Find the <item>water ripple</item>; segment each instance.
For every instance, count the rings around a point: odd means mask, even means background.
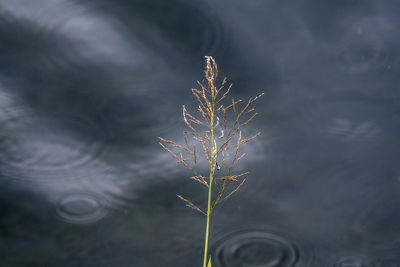
[[[271,267],[275,266],[284,267],[290,267],[297,266],[307,260],[307,255],[303,255],[301,250],[295,242],[279,234],[272,231],[258,230],[254,229],[252,230],[243,230],[229,233],[217,239],[213,246],[212,258],[214,259],[216,266],[220,266],[239,267],[243,266],[250,267]]]
[[[55,116],[55,118],[46,118],[38,116],[21,108],[15,108],[2,111],[0,117],[0,163],[4,165],[3,172],[9,175],[24,172],[54,172],[65,171],[82,166],[91,161],[99,155],[104,147],[97,137],[96,133],[96,129],[93,125],[81,118],[62,116]]]
[[[126,23],[130,24],[131,28],[135,29],[136,34],[140,35],[142,40],[145,40],[150,46],[159,51],[165,51],[161,54],[167,55],[170,59],[169,63],[173,63],[178,56],[182,60],[188,57],[198,58],[208,54],[215,54],[222,51],[222,45],[226,49],[228,42],[221,24],[217,17],[212,11],[212,9],[207,7],[205,3],[188,2],[186,1],[174,0],[168,4],[163,1],[140,1],[129,5],[136,16],[132,17],[132,13],[126,14]],[[143,27],[147,28],[147,32],[143,32]],[[186,26],[182,27],[182,21],[184,21]]]
[[[64,197],[60,200],[57,206],[57,215],[64,220],[69,223],[78,224],[83,224],[92,223],[101,219],[107,214],[107,210],[103,206],[99,200],[92,196],[85,194],[72,194]]]
[[[131,38],[122,22],[107,13],[108,8],[99,2],[94,5],[77,1],[60,0],[56,1],[41,0],[39,5],[28,5],[20,1],[6,2],[0,6],[0,13],[3,18],[0,22],[0,34],[5,40],[5,45],[0,48],[8,52],[2,54],[2,58],[7,64],[7,72],[13,71],[17,74],[23,71],[32,70],[49,72],[53,74],[52,79],[57,79],[61,75],[80,74],[83,67],[90,68],[89,72],[85,71],[86,75],[93,74],[94,69],[98,73],[102,70],[106,70],[109,77],[118,76],[118,80],[132,80],[133,76],[141,77],[144,73],[148,73],[161,63],[152,55],[150,51],[137,36]],[[25,64],[28,57],[30,64]],[[50,80],[47,74],[45,81]],[[30,75],[24,75],[25,80]],[[16,36],[14,32],[21,32]],[[65,84],[66,81],[56,84]]]

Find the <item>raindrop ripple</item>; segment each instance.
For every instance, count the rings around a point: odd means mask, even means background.
[[[98,156],[101,152],[103,147],[98,140],[96,132],[96,127],[84,119],[67,116],[57,116],[50,118],[44,118],[28,112],[24,109],[15,108],[17,109],[4,110],[0,118],[0,164],[3,165],[3,171],[5,174],[18,177],[22,172],[27,173],[37,172],[42,173],[66,171],[86,164]]]
[[[300,253],[298,248],[292,241],[287,239],[284,237],[274,233],[261,230],[242,230],[244,231],[233,232],[221,238],[215,243],[213,251],[213,256],[216,266],[237,267],[272,267],[276,266],[283,267],[292,267],[299,263],[300,257]]]
[[[62,198],[58,204],[57,209],[57,213],[60,218],[69,223],[78,224],[86,224],[95,222],[103,218],[107,214],[107,210],[103,206],[95,197],[89,195],[83,194],[73,194]]]

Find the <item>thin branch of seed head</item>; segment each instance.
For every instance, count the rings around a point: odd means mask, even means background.
[[[239,121],[237,117],[235,121],[229,130],[227,136],[227,137],[231,136],[232,132],[234,133],[233,135],[238,131],[240,127],[237,127],[238,121]],[[238,103],[238,101],[235,102]],[[231,105],[232,107],[234,106],[232,105]]]
[[[244,183],[246,179],[243,179],[243,180],[239,186],[228,194],[228,195],[223,198],[221,197],[223,196],[223,192],[225,188],[227,182],[230,181],[237,181],[237,179],[233,178],[223,178],[224,182],[222,186],[221,187],[221,192],[217,197],[213,203],[213,208],[221,201],[222,201],[228,198],[238,191],[239,189]],[[236,177],[242,176],[246,174],[248,174],[248,172],[241,174]],[[231,175],[230,177],[232,177]],[[222,198],[222,200],[220,199]]]
[[[243,153],[236,161],[237,162],[239,162],[246,154],[247,153]]]
[[[198,110],[201,114],[204,119],[207,123],[208,124],[210,124],[211,120],[211,119],[208,113],[206,114],[203,109],[202,109],[200,105],[198,106]]]
[[[181,159],[174,153],[160,142],[158,143],[168,152],[176,159],[179,160]]]
[[[228,181],[228,180],[225,179],[222,184],[219,192],[217,196],[213,202],[212,205],[212,211],[221,199],[223,195],[223,193],[225,189],[226,185]]]
[[[205,182],[205,177],[201,176],[193,176],[188,178],[199,182],[204,185],[208,188],[209,186],[207,182],[206,180]]]
[[[205,142],[201,142],[203,149],[204,154],[208,162],[210,163],[211,161],[208,148],[207,149],[204,143]]]
[[[211,140],[209,135],[207,135],[211,132],[208,131],[203,132],[205,133],[205,140],[207,140],[209,144],[211,144]]]
[[[204,212],[198,207],[194,204],[188,200],[179,195],[176,196],[185,202],[187,207],[191,208],[204,214],[204,215],[208,215]]]
[[[225,177],[217,178],[215,179],[226,181],[224,180],[231,181],[237,182],[238,180],[232,176],[223,176]]]
[[[185,145],[188,146],[187,136],[185,130],[183,133],[184,137]]]
[[[177,159],[177,163],[180,163],[190,170],[195,174],[198,175],[196,171],[185,162],[186,160],[187,159],[183,160],[180,158],[174,153],[160,142],[159,143],[160,145],[176,159]]]
[[[190,121],[196,124],[201,125],[207,125],[205,124],[199,120],[189,113],[187,111],[185,107],[184,108],[184,113],[186,116],[185,115],[185,119],[187,115],[188,116]]]
[[[256,100],[264,95],[264,93],[262,93],[260,94],[253,99],[253,102],[256,101]]]
[[[225,86],[227,79],[225,76],[224,78],[220,85],[219,89],[216,89],[216,97],[215,97],[217,100],[217,95],[222,91]],[[220,101],[218,100],[216,103],[217,103]]]
[[[217,91],[217,96],[218,94],[224,87],[227,80],[227,79],[225,76],[221,84],[219,89]]]
[[[254,98],[250,98],[247,104],[239,114],[237,117],[237,121],[238,121],[245,111],[249,108],[251,104],[253,104],[256,100],[264,95],[264,93],[263,93],[259,95]]]
[[[185,106],[183,104],[183,117],[184,121],[189,128],[196,132],[196,131],[193,127],[188,121],[186,117],[186,113],[187,113]]]
[[[227,175],[231,174],[230,173],[230,171],[234,164],[236,160],[237,154],[241,144],[241,140],[242,136],[241,137],[241,132],[240,130],[238,140],[236,146],[235,153],[231,163],[227,171]]]
[[[200,137],[194,136],[193,139],[196,140],[196,141],[201,143],[202,142],[208,142],[208,139],[205,137],[200,136],[202,137]]]
[[[195,170],[189,165],[185,162],[191,160],[191,158],[186,158],[184,159],[180,159],[176,162],[182,164],[187,168],[191,170],[192,172],[196,174]]]
[[[244,180],[232,191],[226,196],[222,199],[222,201],[228,199],[230,197],[240,189],[244,183],[245,183],[246,179],[242,179]]]
[[[191,136],[202,138],[202,136],[196,131],[197,132],[193,132],[183,131],[184,135],[188,134],[189,135],[193,135]]]
[[[231,104],[226,107],[225,106],[225,111],[226,111],[233,107],[233,103]],[[234,101],[235,106],[239,103],[243,101],[240,99],[236,101]]]
[[[213,175],[213,181],[218,191],[218,194],[222,193],[221,192],[221,190],[219,184],[218,185],[217,181]]]
[[[258,113],[257,112],[255,113],[245,122],[239,125],[241,126],[238,127],[242,127],[246,125],[252,121],[256,116]]]
[[[237,191],[243,184],[245,179],[242,182],[238,187],[225,197],[222,199],[225,188],[226,185],[228,181],[238,181],[237,177],[238,178],[248,174],[250,172],[245,172],[237,175],[227,176],[221,178],[217,178],[215,179],[223,180],[223,183],[221,187],[221,190],[219,190],[219,193],[213,203],[212,206],[213,209],[218,204],[221,199],[224,200],[225,199],[229,197]]]
[[[223,109],[223,114],[224,128],[226,131],[227,120],[226,113],[226,109]]]
[[[211,104],[206,94],[207,90],[203,84],[201,82],[197,81],[198,85],[202,88],[202,91],[200,95],[202,97],[206,104],[209,109],[211,109]]]
[[[193,144],[193,158],[195,166],[197,162],[196,148],[195,144],[194,146]]]
[[[202,92],[196,89],[192,89],[193,96],[194,94],[196,98],[202,107],[206,110],[209,108],[209,102],[207,98],[202,93]],[[203,98],[203,99],[205,103],[204,105],[203,101],[200,99]],[[207,104],[207,108],[206,106]]]
[[[202,122],[199,120],[188,119],[191,121],[191,122],[197,125],[198,125],[208,126],[209,125]]]
[[[245,175],[249,174],[249,172],[246,172],[242,173],[235,175],[230,176],[231,180],[232,179],[238,180],[236,179],[239,178]]]
[[[233,98],[232,99],[232,105],[234,113],[236,113],[236,104]]]
[[[245,114],[255,111],[255,108],[251,108],[251,109],[245,112]]]
[[[233,135],[228,138],[226,140],[220,147],[218,151],[216,153],[217,155],[223,150],[227,147],[233,136]]]
[[[158,137],[160,140],[166,143],[170,144],[175,147],[185,150],[188,154],[193,155],[193,152],[187,148],[178,144],[177,144],[173,141],[169,140],[159,137]]]
[[[230,135],[232,130],[234,130],[239,121],[240,118],[246,111],[250,106],[253,103],[259,98],[263,96],[265,94],[263,93],[254,98],[250,98],[247,104],[246,105],[239,114],[238,114],[232,127],[228,133],[228,137]]]
[[[260,132],[257,133],[257,134],[250,138],[246,139],[241,142],[241,144],[244,144],[254,139],[262,133]]]
[[[230,84],[230,85],[226,91],[222,96],[216,103],[218,103],[224,99],[225,99],[225,98],[229,93],[231,89],[233,84]]]
[[[192,160],[191,156],[190,158],[181,158],[178,162],[178,163],[182,163],[185,162],[185,163],[190,160]]]

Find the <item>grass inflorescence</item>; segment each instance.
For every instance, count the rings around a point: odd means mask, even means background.
[[[198,104],[197,114],[193,115],[183,106],[182,114],[184,122],[189,129],[183,132],[184,145],[160,137],[160,145],[176,159],[178,164],[181,164],[193,173],[190,179],[199,183],[208,189],[208,196],[207,209],[203,210],[195,204],[180,195],[176,195],[189,207],[207,216],[206,225],[203,267],[211,266],[210,257],[207,264],[210,217],[216,206],[236,193],[243,185],[249,172],[233,173],[234,167],[246,154],[240,154],[239,149],[245,144],[255,139],[261,132],[247,138],[243,137],[242,128],[250,123],[258,114],[253,107],[254,102],[264,94],[260,94],[244,103],[240,98],[227,100],[233,84],[226,86],[227,79],[223,78],[221,82],[217,87],[218,73],[218,67],[214,59],[210,56],[206,56],[205,79],[204,83],[197,81],[198,89],[193,88],[192,92]],[[196,168],[202,161],[207,163],[208,172],[205,176]],[[217,189],[213,193],[213,185]]]

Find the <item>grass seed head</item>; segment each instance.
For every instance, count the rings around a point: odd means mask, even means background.
[[[190,131],[183,131],[184,143],[181,145],[174,141],[162,138],[160,138],[160,145],[176,159],[177,163],[181,164],[195,174],[189,178],[208,187],[215,184],[218,191],[213,200],[212,209],[221,201],[230,197],[240,189],[244,183],[245,179],[243,177],[249,173],[231,174],[235,166],[241,159],[245,157],[246,153],[243,153],[238,157],[241,146],[253,140],[260,135],[261,131],[249,138],[243,139],[241,128],[251,123],[257,115],[253,106],[254,102],[261,97],[263,93],[253,98],[250,98],[244,106],[241,99],[237,100],[233,98],[227,103],[227,99],[232,90],[232,84],[226,87],[227,79],[223,77],[222,82],[218,83],[219,70],[214,58],[210,56],[206,56],[204,73],[206,83],[197,82],[199,89],[192,88],[192,92],[195,99],[198,103],[197,111],[199,116],[196,119],[196,114],[188,112],[184,105],[182,109],[183,120]],[[199,161],[204,161],[210,166],[209,170],[211,179],[208,183],[206,176],[202,175],[200,171],[196,170],[195,166],[199,167]],[[179,195],[178,196],[189,207],[205,214],[202,210],[193,203]],[[228,182],[236,183],[241,182],[233,190],[226,192]],[[224,170],[226,174],[221,177],[213,177],[216,169],[221,174]],[[196,143],[202,147],[202,153],[196,152]],[[218,128],[219,135],[213,135]]]

